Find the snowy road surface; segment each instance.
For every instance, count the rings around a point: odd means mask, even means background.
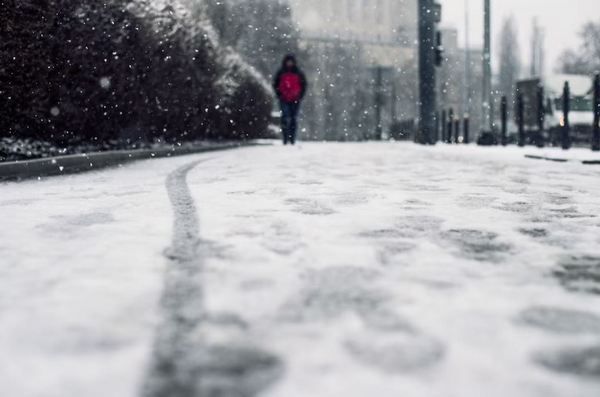
[[[600,396],[600,172],[596,167],[525,160],[520,149],[461,147],[422,148],[409,144],[306,144],[299,148],[261,147],[137,163],[123,168],[33,182],[0,184],[0,394],[8,396],[31,397],[226,396],[302,397],[369,396],[446,397],[596,397]]]

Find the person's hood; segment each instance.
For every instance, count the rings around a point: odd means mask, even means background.
[[[287,69],[286,64],[290,60],[294,62],[294,67],[291,69],[298,69],[297,60],[294,54],[287,54],[284,58],[282,62],[282,69]]]

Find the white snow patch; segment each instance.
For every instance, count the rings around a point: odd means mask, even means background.
[[[285,364],[285,376],[263,395],[277,397],[385,396],[446,397],[597,397],[600,391],[597,379],[554,373],[534,362],[537,353],[600,343],[600,336],[591,329],[576,333],[559,333],[519,321],[523,312],[542,306],[600,315],[600,295],[570,292],[552,274],[562,259],[580,255],[597,256],[600,251],[600,189],[597,169],[574,163],[561,164],[524,159],[528,149],[457,146],[422,147],[410,144],[367,143],[363,144],[304,144],[299,147],[258,147],[211,155],[189,174],[189,183],[200,213],[206,306],[209,315],[235,316],[245,322],[244,341],[276,354]],[[0,240],[0,382],[6,395],[23,397],[136,396],[150,356],[166,260],[161,250],[170,245],[172,214],[163,182],[170,171],[206,155],[143,162],[116,169],[33,182],[0,184],[0,214],[4,231]],[[233,336],[217,329],[214,338],[228,344]]]

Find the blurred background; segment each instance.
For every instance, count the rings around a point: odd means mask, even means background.
[[[32,0],[4,0],[0,16],[0,159],[9,160],[77,152],[212,140],[232,140],[276,137],[277,108],[269,85],[285,53],[296,53],[311,86],[302,112],[302,140],[356,141],[374,139],[414,139],[419,119],[418,21],[418,0],[111,0],[100,3],[71,0],[49,0],[42,5]],[[539,79],[538,83],[561,89],[566,74],[586,77],[590,84],[575,94],[585,103],[593,73],[600,69],[600,23],[596,0],[534,0],[523,2],[510,0],[491,3],[491,102],[493,128],[499,127],[502,95],[508,99],[509,132],[515,132],[516,89],[518,81]],[[436,74],[437,118],[451,109],[455,117],[468,117],[472,131],[484,131],[482,97],[484,77],[483,54],[483,0],[443,0],[439,25],[443,50]],[[560,100],[560,92],[547,96],[550,103]]]

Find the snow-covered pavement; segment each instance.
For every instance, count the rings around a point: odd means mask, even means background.
[[[2,395],[23,397],[168,396],[358,397],[371,396],[444,397],[598,397],[600,387],[600,168],[576,163],[553,163],[524,159],[527,149],[440,146],[431,149],[410,144],[371,143],[367,144],[304,144],[300,147],[261,147],[136,163],[123,168],[33,182],[0,184],[0,384]]]

